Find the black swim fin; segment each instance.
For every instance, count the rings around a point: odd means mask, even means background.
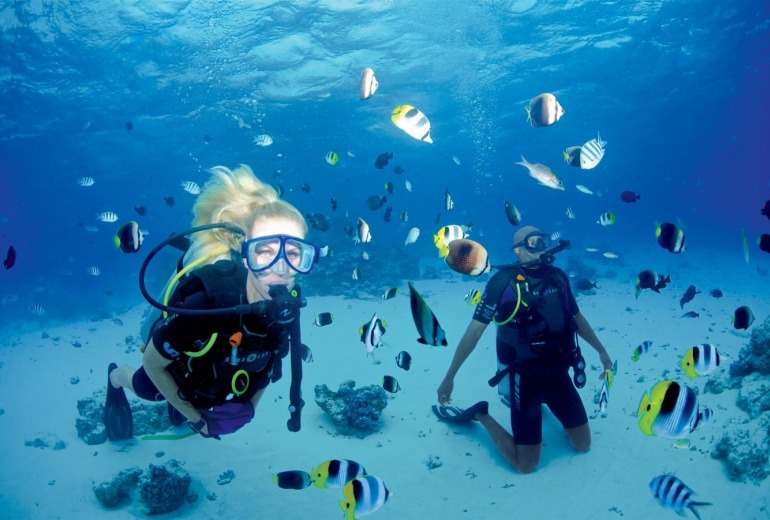
[[[469,423],[472,419],[473,421],[476,414],[488,414],[488,401],[481,401],[466,409],[450,406],[433,405],[432,409],[435,415],[441,420],[445,422],[461,424],[464,423]]]
[[[133,421],[131,409],[123,388],[116,388],[111,384],[109,376],[113,370],[117,368],[116,363],[111,363],[108,368],[108,373],[107,394],[104,411],[104,424],[108,439],[112,442],[126,440],[133,437]]]

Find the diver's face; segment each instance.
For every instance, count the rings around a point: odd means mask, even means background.
[[[526,248],[521,246],[514,248],[514,252],[519,260],[519,261],[523,263],[538,260],[543,253],[543,251],[535,252],[531,252]]]
[[[272,267],[264,271],[256,273],[249,271],[248,280],[248,289],[249,301],[270,300],[269,289],[270,285],[285,285],[289,290],[293,289],[297,272],[288,266],[284,258],[280,258]],[[303,229],[297,222],[287,218],[271,218],[258,219],[253,225],[249,235],[249,239],[273,235],[288,235],[303,239],[305,235]],[[292,253],[287,250],[287,254]]]

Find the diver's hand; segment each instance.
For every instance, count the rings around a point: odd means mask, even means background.
[[[445,379],[441,383],[437,391],[437,396],[439,404],[446,405],[450,403],[454,385],[453,379]]]
[[[600,379],[604,379],[608,370],[612,370],[613,366],[613,363],[609,355],[606,350],[600,354],[600,360],[602,364],[604,369],[600,375]]]

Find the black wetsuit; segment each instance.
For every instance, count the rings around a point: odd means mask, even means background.
[[[502,269],[491,278],[475,311],[473,319],[487,325],[494,320],[497,325],[497,355],[502,367],[509,366],[511,413],[511,425],[515,443],[522,445],[536,445],[542,443],[542,404],[546,404],[565,428],[573,428],[588,423],[584,406],[568,372],[570,364],[567,352],[574,345],[576,326],[574,319],[579,310],[565,273],[555,266],[542,266],[535,268]],[[513,313],[519,297],[515,287],[518,282],[521,293],[521,304],[511,320],[503,324]]]
[[[244,402],[252,398],[256,393],[281,378],[281,360],[288,352],[288,332],[268,317],[248,314],[226,314],[210,316],[171,315],[154,326],[152,336],[154,346],[161,355],[172,362],[166,369],[180,388],[180,396],[198,408],[209,408],[227,401]],[[240,264],[228,261],[221,261],[196,270],[182,280],[169,301],[169,306],[196,309],[225,308],[246,302],[246,278],[249,272]],[[132,384],[137,395],[146,400],[165,400],[141,367],[133,376]],[[217,338],[206,353],[199,356],[214,333],[218,333]],[[235,349],[231,344],[238,339],[240,343]]]

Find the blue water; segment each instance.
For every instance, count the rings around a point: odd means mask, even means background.
[[[754,243],[770,226],[760,210],[770,195],[766,150],[770,133],[770,36],[770,3],[764,0],[730,2],[479,0],[475,2],[355,0],[245,2],[155,1],[29,2],[5,0],[0,11],[0,258],[12,245],[19,255],[15,267],[0,272],[0,328],[43,326],[62,320],[106,319],[142,302],[136,278],[145,253],[169,234],[189,227],[194,198],[179,186],[189,180],[203,186],[211,166],[249,164],[261,178],[283,187],[286,199],[306,213],[322,212],[333,219],[329,232],[311,232],[310,239],[340,252],[306,282],[310,293],[356,294],[351,278],[353,247],[343,228],[362,216],[369,222],[374,240],[366,247],[373,259],[408,251],[404,265],[374,264],[360,285],[362,300],[412,274],[408,269],[449,271],[437,257],[431,236],[444,224],[472,225],[471,237],[485,244],[494,263],[513,262],[509,247],[513,230],[502,211],[505,199],[518,205],[525,223],[563,234],[573,245],[568,266],[585,261],[630,286],[636,272],[649,267],[676,274],[672,293],[680,294],[692,277],[733,292],[726,305],[737,306],[742,295],[761,297],[770,260]],[[416,141],[390,123],[393,107],[411,103],[430,119],[434,145]],[[567,113],[553,127],[531,128],[524,111],[533,95],[552,91]],[[595,170],[582,171],[564,164],[561,151],[597,136],[607,140],[606,155]],[[127,256],[114,248],[111,238],[120,224],[134,219],[149,233],[139,254]],[[654,237],[657,223],[677,222],[685,228],[688,251],[675,257],[658,246]],[[539,186],[517,162],[523,154],[530,162],[548,164],[565,182],[565,192]],[[394,182],[392,223],[364,205],[368,195],[383,195],[386,181]],[[372,66],[381,86],[371,99],[359,100],[358,83],[362,68]],[[648,336],[655,322],[633,329],[633,312],[623,342],[635,344]],[[718,257],[731,282],[709,279],[710,258]],[[151,277],[155,289],[176,259],[168,253]],[[618,260],[593,260],[585,247],[618,253]],[[395,154],[386,170],[374,169],[374,158],[385,151]],[[404,251],[403,241],[413,225],[422,230],[419,241]],[[595,222],[607,210],[617,215],[616,225],[604,228]],[[641,201],[627,205],[618,196],[626,189],[641,194]],[[118,223],[99,223],[96,213],[116,211]],[[714,318],[715,328],[728,327],[726,307]],[[259,148],[253,139],[269,133],[275,144]],[[749,239],[749,266],[744,263],[741,229]],[[323,161],[329,150],[340,154],[336,167]],[[444,210],[445,189],[454,197],[454,210]],[[653,306],[648,294],[628,305]],[[93,187],[77,186],[81,177],[95,178]],[[45,316],[32,315],[32,305],[43,305]],[[577,183],[590,187],[594,195],[579,193]],[[101,269],[98,278],[86,273],[92,265]],[[331,196],[339,201],[336,213],[328,206]],[[574,209],[576,220],[565,217],[567,207]],[[408,223],[398,221],[403,210],[409,213]],[[146,217],[133,210],[146,205]]]
[[[27,316],[30,303],[44,304],[49,317],[91,314],[137,301],[136,276],[141,254],[126,257],[113,248],[110,238],[120,223],[136,218],[149,233],[145,248],[188,225],[193,198],[179,187],[181,181],[205,182],[207,167],[249,163],[261,177],[284,186],[286,198],[305,212],[330,213],[328,198],[336,196],[340,204],[332,230],[315,240],[330,244],[356,216],[369,217],[376,247],[397,248],[412,225],[420,227],[423,237],[413,252],[432,257],[436,214],[442,212],[440,223],[474,224],[473,238],[483,241],[501,263],[512,230],[502,213],[504,199],[517,204],[527,223],[563,233],[577,245],[599,237],[622,253],[624,248],[655,248],[655,223],[679,219],[686,227],[690,249],[724,245],[740,254],[742,227],[747,231],[754,259],[766,267],[768,259],[753,243],[770,225],[758,212],[770,193],[764,149],[768,132],[768,3],[759,1],[705,5],[699,2],[541,2],[523,0],[456,7],[442,2],[314,2],[304,7],[284,1],[226,6],[190,1],[91,3],[86,6],[16,2],[2,9],[2,105],[0,109],[1,249],[14,245],[19,263],[0,277],[6,301],[1,318]],[[431,120],[434,145],[415,141],[389,122],[391,110],[404,102],[418,107]],[[606,156],[595,170],[581,171],[562,162],[562,149],[593,139],[598,130],[608,142]],[[523,108],[540,92],[555,92],[567,114],[553,127],[530,128]],[[549,165],[565,181],[564,193],[541,187],[515,164],[520,156]],[[394,181],[394,222],[387,224],[363,205],[368,194],[383,194],[384,181]],[[381,87],[370,100],[358,100],[358,78],[364,66],[373,66]],[[374,157],[389,150],[406,174],[373,169]],[[607,210],[617,214],[615,228],[601,229],[594,221]],[[627,206],[617,196],[625,189],[641,194],[641,202]],[[97,222],[95,214],[114,210],[121,218],[115,225]],[[276,141],[264,149],[253,144],[253,138],[265,132]],[[442,211],[445,188],[454,196],[455,210]],[[333,149],[342,157],[335,167],[325,164],[324,155]],[[89,175],[97,181],[92,188],[77,187],[76,180]],[[575,183],[589,186],[596,194],[588,197],[574,189]],[[81,295],[76,304],[62,305],[74,289]],[[102,270],[98,280],[85,274],[92,264]],[[569,205],[579,218],[569,222],[563,214]],[[149,208],[145,218],[132,211],[139,204]],[[398,223],[399,212],[409,211],[409,224]],[[87,233],[78,223],[97,226],[97,233]],[[412,181],[413,193],[405,193],[403,179]],[[177,205],[168,208],[164,196],[174,196]],[[305,181],[312,187],[308,195],[298,190]]]

